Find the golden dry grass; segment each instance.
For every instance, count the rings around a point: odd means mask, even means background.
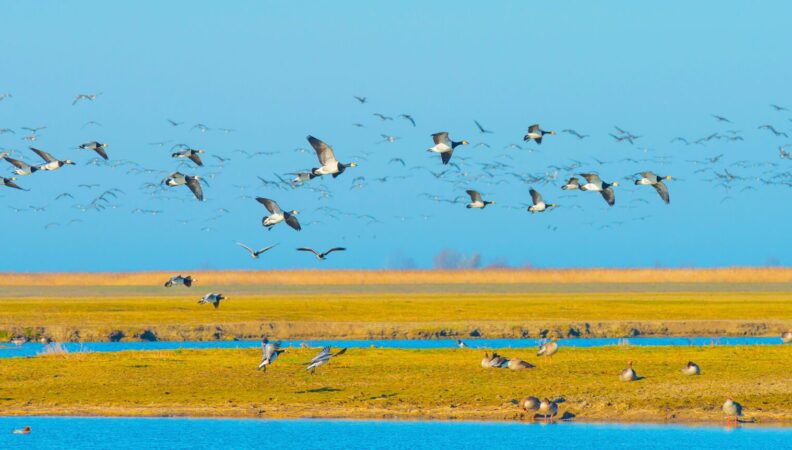
[[[560,405],[561,412],[575,415],[577,420],[606,420],[660,422],[720,421],[723,417],[719,409],[727,395],[744,404],[746,415],[761,422],[792,422],[792,374],[787,365],[792,359],[792,346],[765,347],[610,347],[587,349],[562,348],[551,364],[538,362],[531,350],[501,350],[504,355],[539,363],[538,368],[521,371],[480,368],[481,352],[474,350],[404,350],[352,349],[311,376],[304,371],[304,364],[317,350],[289,348],[266,374],[255,370],[261,354],[257,349],[238,350],[162,351],[58,355],[4,360],[0,368],[0,414],[182,415],[201,416],[279,417],[420,418],[519,420],[525,416],[512,402],[527,395],[565,399]],[[634,360],[636,371],[645,379],[630,383],[619,382],[616,376],[628,360]],[[690,359],[702,366],[702,376],[685,378],[679,370]]]

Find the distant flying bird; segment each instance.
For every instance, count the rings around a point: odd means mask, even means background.
[[[532,198],[533,205],[528,207],[528,211],[532,213],[543,212],[548,209],[557,207],[557,204],[553,203],[546,204],[543,199],[540,193],[532,188],[529,191]]]
[[[456,147],[462,145],[467,145],[468,141],[464,140],[460,141],[452,141],[449,139],[448,132],[444,131],[432,134],[433,141],[435,145],[427,150],[428,151],[440,154],[443,164],[448,164]]]
[[[531,140],[535,141],[538,145],[542,143],[542,139],[544,135],[552,135],[557,134],[553,131],[546,131],[541,129],[539,124],[534,124],[529,126],[527,134],[522,139],[527,142]]]
[[[333,252],[340,251],[346,251],[346,248],[342,247],[338,247],[332,248],[326,251],[321,253],[311,248],[301,247],[296,249],[299,251],[310,252],[314,254],[318,260],[325,260],[328,255]]]
[[[564,186],[561,187],[562,190],[576,190],[580,188],[579,179],[576,177],[571,177]]]
[[[575,136],[579,139],[583,139],[589,136],[581,134],[575,130],[573,129],[563,129],[562,132],[565,133]]]
[[[373,115],[378,117],[383,121],[393,120],[393,117],[382,115],[384,114],[378,113],[373,113]]]
[[[207,293],[197,302],[200,304],[212,304],[215,309],[219,307],[221,299],[222,300],[228,299],[223,294],[217,293]]]
[[[187,158],[199,166],[203,166],[203,163],[199,155],[206,152],[202,149],[196,149],[188,148],[183,150],[172,153],[172,158]]]
[[[615,204],[615,194],[612,187],[618,186],[619,182],[608,183],[604,182],[597,174],[591,173],[585,173],[580,175],[587,180],[586,184],[580,186],[580,190],[585,191],[589,191],[600,192],[602,196],[610,207]]]
[[[366,97],[354,96],[355,99],[361,104],[363,104],[367,102],[367,98]]]
[[[191,128],[193,129],[197,129],[199,132],[204,133],[210,129],[209,127],[203,124],[199,123],[200,124],[196,124]]]
[[[481,134],[491,134],[494,133],[490,130],[485,129],[478,121],[474,120],[474,122],[478,129]]]
[[[180,125],[184,123],[185,122],[177,122],[173,120],[169,119],[166,119],[171,125],[175,127]]]
[[[27,189],[24,189],[19,186],[14,182],[17,179],[13,177],[8,178],[2,177],[0,177],[0,185],[20,190],[27,191]]]
[[[192,276],[183,276],[180,274],[170,278],[164,285],[164,287],[169,288],[175,285],[182,285],[189,288],[193,285],[194,280]]]
[[[399,117],[409,121],[413,126],[414,128],[416,125],[416,123],[414,119],[411,115],[407,114],[401,114]]]
[[[470,196],[471,202],[466,205],[466,208],[471,209],[484,209],[488,205],[497,203],[494,201],[484,201],[481,196],[480,192],[473,190],[466,190],[466,193]]]
[[[104,143],[100,143],[96,141],[92,141],[80,145],[79,148],[82,149],[87,149],[95,151],[99,156],[108,161],[108,156],[106,152],[106,147],[107,149],[108,144]]]
[[[280,342],[269,342],[268,338],[265,337],[262,341],[262,359],[257,369],[266,372],[267,367],[273,364],[281,353],[285,352],[285,350],[280,349]]]
[[[773,104],[769,105],[776,111],[787,111],[789,110],[785,107]]]
[[[313,358],[308,364],[306,371],[310,371],[313,376],[317,368],[322,366],[328,363],[331,358],[344,354],[348,348],[344,348],[339,351],[335,353],[331,352],[331,346],[325,346],[318,355]]]
[[[662,199],[667,204],[671,203],[667,187],[663,182],[663,180],[670,180],[672,176],[659,176],[650,171],[640,173],[641,178],[634,181],[635,185],[649,185],[653,186]]]
[[[781,132],[777,130],[771,125],[766,124],[758,127],[758,129],[766,129],[772,132],[775,136],[779,136],[788,137],[788,134],[784,132]]]
[[[237,242],[237,246],[238,245],[248,251],[253,259],[258,259],[260,255],[266,252],[274,247],[278,245],[279,244],[274,244],[266,247],[259,250],[254,250],[243,243]]]
[[[3,93],[1,94],[0,95],[0,101],[2,101],[8,98],[10,98],[14,96],[10,93]]]
[[[730,120],[722,116],[713,114],[712,117],[721,122],[732,123]]]
[[[54,157],[50,154],[39,149],[34,148],[30,146],[30,150],[31,150],[42,158],[46,163],[37,166],[37,170],[48,171],[53,171],[58,169],[66,165],[75,165],[75,163],[68,159],[64,160],[60,160]]]
[[[337,160],[331,147],[321,140],[309,135],[307,139],[315,151],[321,167],[311,169],[311,174],[315,177],[326,175],[332,175],[334,179],[344,172],[348,167],[357,167],[357,163],[353,162],[346,164],[342,163]]]
[[[73,101],[72,106],[76,105],[79,101],[84,100],[88,100],[93,101],[102,93],[99,93],[95,94],[81,94],[77,95],[75,99]]]
[[[296,217],[299,211],[295,210],[287,212],[282,210],[276,202],[270,199],[261,197],[257,197],[256,200],[263,205],[270,213],[270,215],[263,218],[262,221],[262,225],[269,230],[277,224],[285,221],[289,226],[297,231],[301,231],[301,227]]]

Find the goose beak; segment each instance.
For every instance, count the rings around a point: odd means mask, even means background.
[[[462,145],[468,145],[469,143],[468,141],[464,140],[461,141]]]
[[[352,162],[350,165],[350,167],[356,167],[359,165],[355,162]]]
[[[612,184],[614,186],[619,186],[619,181],[618,183],[617,181]]]
[[[663,177],[668,180],[672,179],[672,176],[668,175],[668,176]]]

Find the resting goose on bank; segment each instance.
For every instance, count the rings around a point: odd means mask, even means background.
[[[491,368],[490,361],[491,363],[492,357],[488,352],[485,352],[483,357],[481,361],[481,366],[484,368]]]
[[[180,274],[170,278],[164,285],[164,287],[169,288],[175,285],[182,285],[186,287],[191,287],[194,280],[190,275],[185,277]]]
[[[694,376],[695,375],[700,375],[700,368],[695,362],[689,361],[688,362],[681,370],[684,375]]]
[[[311,178],[326,175],[332,175],[334,179],[350,167],[356,167],[357,163],[353,162],[346,164],[339,162],[334,155],[333,149],[321,140],[309,135],[307,139],[315,151],[317,155],[321,167],[311,169]]]
[[[558,205],[554,203],[546,204],[543,199],[540,193],[534,189],[532,187],[529,191],[532,198],[533,205],[528,207],[528,211],[532,213],[543,212],[550,208],[554,208]]]
[[[30,149],[42,158],[46,163],[37,166],[37,170],[48,171],[53,171],[58,169],[66,165],[77,165],[72,161],[67,159],[65,160],[60,160],[54,157],[50,154],[34,147],[30,147]]]
[[[83,144],[78,147],[81,149],[86,149],[95,151],[97,154],[105,160],[109,160],[106,150],[109,144],[104,143],[100,143],[96,141],[92,141]]]
[[[786,344],[787,343],[792,343],[792,331],[786,331],[781,334],[781,336],[782,342]]]
[[[188,148],[171,154],[173,158],[187,158],[199,166],[203,166],[203,163],[199,155],[206,152],[202,149],[196,149]]]
[[[14,177],[7,178],[3,177],[0,177],[0,184],[4,185],[4,186],[21,190],[27,191],[27,189],[24,189],[19,186],[15,183],[16,178]]]
[[[637,374],[633,368],[633,361],[628,361],[626,368],[620,372],[619,379],[622,381],[634,381],[638,380]]]
[[[538,144],[542,144],[542,139],[544,135],[553,135],[557,134],[553,131],[547,131],[541,130],[539,124],[534,124],[529,126],[527,134],[522,139],[527,142],[533,140]]]
[[[298,231],[300,231],[301,227],[296,217],[299,211],[295,210],[287,212],[282,210],[276,202],[270,199],[261,197],[257,197],[256,200],[263,205],[271,214],[262,218],[262,225],[269,230],[277,224],[285,221],[289,226]]]
[[[465,206],[469,209],[482,209],[491,204],[496,204],[496,201],[484,201],[482,198],[480,193],[474,190],[466,190],[466,193],[470,196],[471,202]]]
[[[517,358],[515,358],[508,361],[507,367],[512,370],[517,370],[534,368],[535,366],[527,362]]]
[[[280,349],[280,342],[275,342],[271,343],[266,337],[262,341],[262,360],[258,366],[258,370],[261,370],[266,372],[267,366],[272,365],[281,353],[283,353],[285,350]]]
[[[460,141],[452,141],[449,139],[448,132],[444,131],[432,134],[433,141],[435,145],[427,150],[430,152],[439,153],[443,164],[448,164],[456,147],[462,145],[467,145],[468,141],[464,140]]]
[[[313,358],[308,364],[306,371],[310,371],[312,375],[315,374],[316,369],[321,366],[327,364],[331,358],[344,354],[348,348],[344,348],[339,351],[335,353],[331,353],[331,346],[325,346],[318,355]]]
[[[266,252],[274,247],[278,245],[279,244],[274,244],[266,247],[259,250],[254,250],[248,246],[242,243],[238,242],[236,244],[248,251],[253,259],[258,259],[260,255]]]
[[[659,176],[650,171],[640,173],[641,178],[635,181],[635,185],[648,185],[653,186],[661,198],[666,204],[670,204],[670,199],[667,187],[663,182],[663,180],[670,180],[672,176]]]
[[[493,353],[489,363],[491,368],[505,368],[508,366],[509,360],[506,358],[494,352]]]
[[[604,182],[597,174],[591,173],[585,173],[580,175],[588,182],[580,186],[580,190],[585,191],[589,191],[600,192],[605,201],[612,207],[615,203],[615,194],[612,188],[619,185],[619,182],[608,183]]]
[[[342,247],[338,247],[332,248],[326,251],[321,253],[311,248],[302,247],[297,249],[297,251],[311,252],[315,255],[317,259],[321,260],[325,260],[328,255],[333,252],[340,251],[346,251],[346,248]]]
[[[212,304],[216,310],[218,308],[221,300],[228,299],[223,294],[215,293],[208,293],[203,296],[198,302],[200,304]]]

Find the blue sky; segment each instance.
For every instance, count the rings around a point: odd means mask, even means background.
[[[20,127],[46,126],[34,144],[58,157],[74,159],[79,165],[17,179],[29,192],[0,188],[0,208],[5,236],[0,271],[169,270],[252,268],[359,268],[432,267],[434,257],[444,251],[481,256],[482,265],[553,267],[654,267],[789,264],[790,174],[792,160],[779,158],[778,148],[792,141],[756,127],[769,123],[781,132],[792,133],[791,112],[772,110],[771,103],[792,108],[792,63],[787,59],[789,3],[673,2],[655,5],[633,2],[232,2],[50,2],[3,2],[3,68],[0,91],[14,95],[0,102],[0,126],[17,132],[0,134],[0,147],[27,161],[36,161]],[[317,166],[314,154],[297,152],[310,133],[333,145],[340,160],[360,163],[337,179],[317,179],[298,189],[276,189],[257,180]],[[597,193],[560,191],[565,178],[582,170],[599,172],[606,181],[620,180],[616,207],[608,208]],[[209,177],[205,203],[196,202],[184,187],[160,192],[142,188],[176,169]],[[453,155],[459,166],[438,181],[428,172],[444,170],[437,156],[424,151],[432,145],[430,134],[442,130],[472,143]],[[259,225],[264,211],[253,196],[271,197],[290,209],[299,209],[304,228],[300,234],[281,225],[268,232]],[[671,205],[665,206],[651,187],[638,187],[623,179],[643,169],[670,175]],[[205,168],[179,167],[169,148],[178,142],[206,149]],[[581,141],[567,134],[546,137],[542,146],[520,140],[528,125],[537,122],[554,131],[570,128],[591,136]],[[452,199],[476,188],[499,203],[481,212],[430,198]],[[94,155],[74,147],[93,139],[108,142],[111,166],[88,166]],[[562,206],[550,213],[533,215],[526,212],[531,186]],[[125,191],[103,212],[76,209],[111,187]],[[350,249],[320,262],[293,249],[301,245],[323,249],[340,245]],[[277,242],[280,246],[255,262],[233,243],[238,240],[259,248]],[[743,137],[742,142],[716,138],[700,146],[669,142],[677,135],[692,140],[712,134]],[[614,124],[641,136],[633,145],[613,141]],[[547,183],[526,184],[509,173],[557,176]],[[714,174],[726,170],[740,178],[723,187]],[[93,102],[70,103],[78,93],[103,93]],[[511,165],[485,174],[481,165],[495,160]],[[724,154],[716,165],[687,162]],[[481,136],[472,121],[477,120],[495,133]],[[550,166],[566,166],[580,160],[580,169],[554,171]],[[381,143],[381,133],[400,137],[395,143]],[[210,154],[232,159],[220,168]],[[728,116],[732,124],[715,121],[710,114]],[[396,118],[385,123],[371,114],[376,112]],[[235,150],[270,153],[251,158]],[[396,116],[411,113],[417,127]],[[211,128],[204,134],[192,128],[198,122]],[[352,189],[355,177],[365,177],[362,188]],[[137,208],[160,211],[157,215],[134,213]],[[10,165],[3,163],[0,174],[10,176]],[[54,199],[65,191],[76,199]],[[388,163],[402,157],[407,167]],[[352,95],[368,97],[361,106]],[[173,128],[166,118],[185,123]],[[357,215],[374,215],[376,224]],[[79,184],[100,184],[92,190]]]

